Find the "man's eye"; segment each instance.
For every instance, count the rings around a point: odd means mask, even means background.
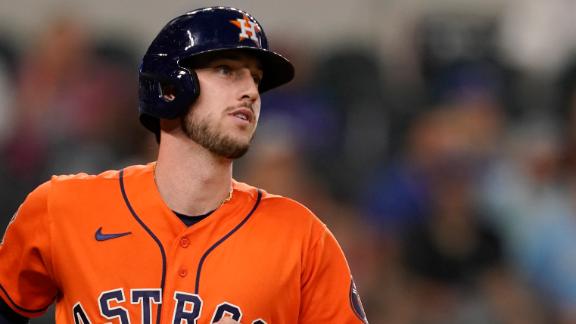
[[[262,79],[262,75],[260,74],[252,74],[253,79],[256,84],[259,85],[260,85]]]
[[[231,74],[232,70],[229,66],[225,65],[219,65],[221,66],[217,66],[216,69],[220,74],[227,75]]]

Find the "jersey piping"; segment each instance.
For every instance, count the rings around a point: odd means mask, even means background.
[[[164,291],[166,276],[166,255],[165,250],[161,242],[158,238],[142,220],[134,210],[126,193],[124,182],[124,170],[121,170],[119,174],[119,181],[120,187],[124,201],[131,214],[140,225],[156,243],[161,253],[162,261],[162,266],[161,291]],[[200,281],[202,268],[206,259],[210,253],[242,227],[250,218],[259,205],[262,197],[262,193],[259,189],[256,201],[250,212],[246,215],[242,221],[209,248],[206,251],[202,256],[198,264],[195,287],[195,294],[198,294],[200,287]],[[161,319],[162,311],[162,303],[158,307],[156,323],[159,324]]]
[[[121,170],[119,176],[119,181],[122,194],[127,207],[130,211],[133,216],[136,220],[145,230],[152,238],[158,246],[161,253],[162,261],[162,270],[161,287],[161,291],[164,291],[166,275],[166,255],[165,250],[161,242],[153,232],[149,228],[140,218],[134,210],[127,196],[124,185],[124,170]],[[157,318],[156,323],[160,323],[161,316],[162,312],[162,304],[159,304],[158,307]]]
[[[202,267],[207,256],[217,247],[244,225],[252,215],[257,208],[261,200],[262,194],[261,190],[258,190],[258,194],[256,202],[252,209],[242,221],[228,233],[223,237],[211,246],[202,256],[199,263],[197,273],[195,287],[195,294],[199,294],[200,279]]]
[[[11,304],[16,308],[21,311],[27,312],[30,313],[38,313],[46,311],[50,306],[53,303],[51,303],[47,306],[40,309],[29,309],[22,307],[15,303],[3,286],[0,283],[0,288],[2,291],[6,296]]]

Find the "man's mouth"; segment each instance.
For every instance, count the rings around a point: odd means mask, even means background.
[[[235,113],[234,116],[241,119],[246,120],[247,120],[248,122],[249,118],[246,114],[242,113]]]
[[[243,108],[236,109],[229,114],[237,118],[248,122],[252,122],[254,115],[251,109],[241,107]]]

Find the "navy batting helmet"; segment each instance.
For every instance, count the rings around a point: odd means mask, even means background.
[[[250,14],[238,9],[227,7],[210,7],[192,11],[173,19],[163,28],[152,42],[143,58],[139,71],[139,104],[140,120],[144,126],[158,136],[159,132],[159,119],[173,119],[184,115],[198,96],[200,91],[196,74],[190,67],[190,62],[207,54],[233,50],[246,51],[258,58],[263,67],[263,77],[258,89],[263,92],[288,82],[294,77],[294,69],[291,63],[281,55],[270,50],[263,28]]]

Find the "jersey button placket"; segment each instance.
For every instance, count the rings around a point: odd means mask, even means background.
[[[184,237],[180,239],[180,246],[183,248],[187,248],[190,244],[190,240],[186,237]]]
[[[187,236],[183,236],[178,240],[178,244],[179,248],[185,249],[189,247],[191,243],[191,241]],[[186,278],[188,275],[188,269],[184,267],[183,267],[178,270],[178,276],[182,278]]]

